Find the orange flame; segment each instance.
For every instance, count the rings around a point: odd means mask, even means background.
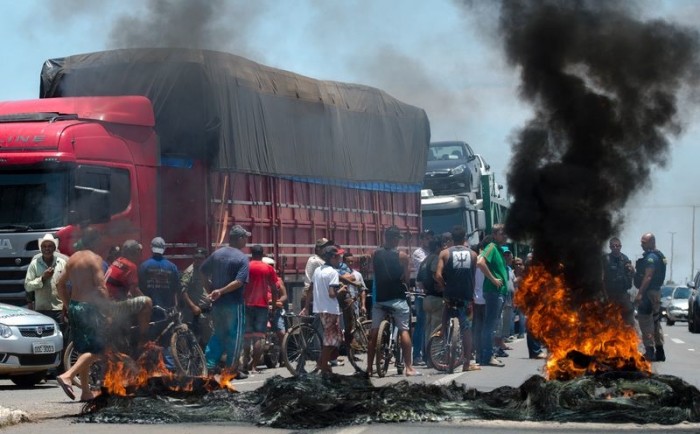
[[[624,323],[619,307],[612,303],[594,299],[575,305],[562,277],[553,275],[540,266],[532,266],[515,294],[515,304],[523,309],[528,319],[528,330],[545,345],[549,353],[546,366],[546,378],[564,380],[595,372],[617,370],[633,370],[651,373],[651,366],[639,351],[639,340],[634,328]]]
[[[164,380],[161,384],[170,391],[177,392],[190,392],[194,391],[195,378],[185,379],[179,377],[168,369],[163,359],[162,348],[150,341],[144,348],[138,359],[135,361],[125,354],[111,351],[106,352],[106,371],[103,386],[107,393],[118,396],[131,396],[138,390],[148,387],[150,379],[159,377]],[[218,382],[211,374],[208,378],[201,378],[200,385],[208,392],[213,390],[226,388],[231,391],[236,391],[230,382],[236,375],[223,372]]]

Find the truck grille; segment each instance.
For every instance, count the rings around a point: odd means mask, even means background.
[[[55,334],[54,325],[39,325],[37,326],[30,326],[18,327],[20,332],[22,336],[26,337],[39,338],[50,337]]]
[[[0,258],[0,302],[12,304],[20,306],[25,305],[27,301],[24,286],[24,279],[30,262],[32,257],[8,258]]]

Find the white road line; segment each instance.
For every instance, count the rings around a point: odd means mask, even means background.
[[[459,373],[455,373],[446,375],[437,380],[432,383],[435,385],[443,385],[451,383],[451,382],[459,377],[464,373],[461,372]]]
[[[695,351],[695,349],[693,348],[689,348],[688,351]]]
[[[679,344],[683,344],[686,343],[682,340],[677,338],[672,338],[671,340],[675,343]]]

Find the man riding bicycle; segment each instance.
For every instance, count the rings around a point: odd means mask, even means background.
[[[444,288],[443,293],[444,305],[442,321],[442,335],[447,336],[446,331],[451,318],[455,317],[459,320],[464,360],[463,371],[476,370],[481,369],[476,365],[470,365],[472,346],[471,320],[474,295],[477,254],[465,244],[466,231],[462,226],[454,226],[451,232],[453,246],[440,252],[435,277],[439,284]]]
[[[139,288],[137,264],[141,256],[142,248],[141,244],[134,240],[126,240],[122,246],[121,255],[109,267],[105,275],[105,283],[110,299],[115,302],[113,310],[113,320],[117,321],[124,327],[133,323],[133,318],[136,317],[139,329],[139,339],[138,348],[143,347],[148,340],[148,330],[153,306],[151,298],[144,296]]]
[[[371,377],[379,326],[387,310],[393,317],[395,323],[399,329],[399,336],[405,364],[405,375],[410,376],[420,375],[413,367],[411,353],[412,348],[409,330],[411,315],[406,296],[409,273],[409,256],[404,252],[399,252],[397,248],[401,239],[403,238],[398,227],[392,225],[384,232],[384,245],[373,254],[373,267],[375,275],[375,294],[373,294],[372,327],[368,352],[368,359],[367,374]]]

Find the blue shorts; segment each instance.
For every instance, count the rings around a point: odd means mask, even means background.
[[[451,304],[445,303],[443,309],[443,315],[442,320],[443,328],[445,328],[449,322],[450,318],[456,317],[458,319],[460,326],[460,331],[464,332],[472,328],[472,321],[471,317],[472,311],[472,306],[473,302],[463,302],[463,305],[456,306]]]
[[[273,316],[270,322],[272,331],[282,331],[282,332],[286,331],[284,317],[285,311],[282,308],[278,309],[274,309]]]
[[[387,312],[390,312],[396,325],[400,331],[409,330],[409,324],[411,313],[406,299],[396,299],[392,300],[384,301],[374,303],[372,309],[372,329],[378,329],[381,322],[384,318]]]
[[[245,315],[246,319],[245,324],[245,334],[251,336],[264,337],[267,331],[267,325],[269,318],[269,311],[267,307],[247,306],[245,308]]]

